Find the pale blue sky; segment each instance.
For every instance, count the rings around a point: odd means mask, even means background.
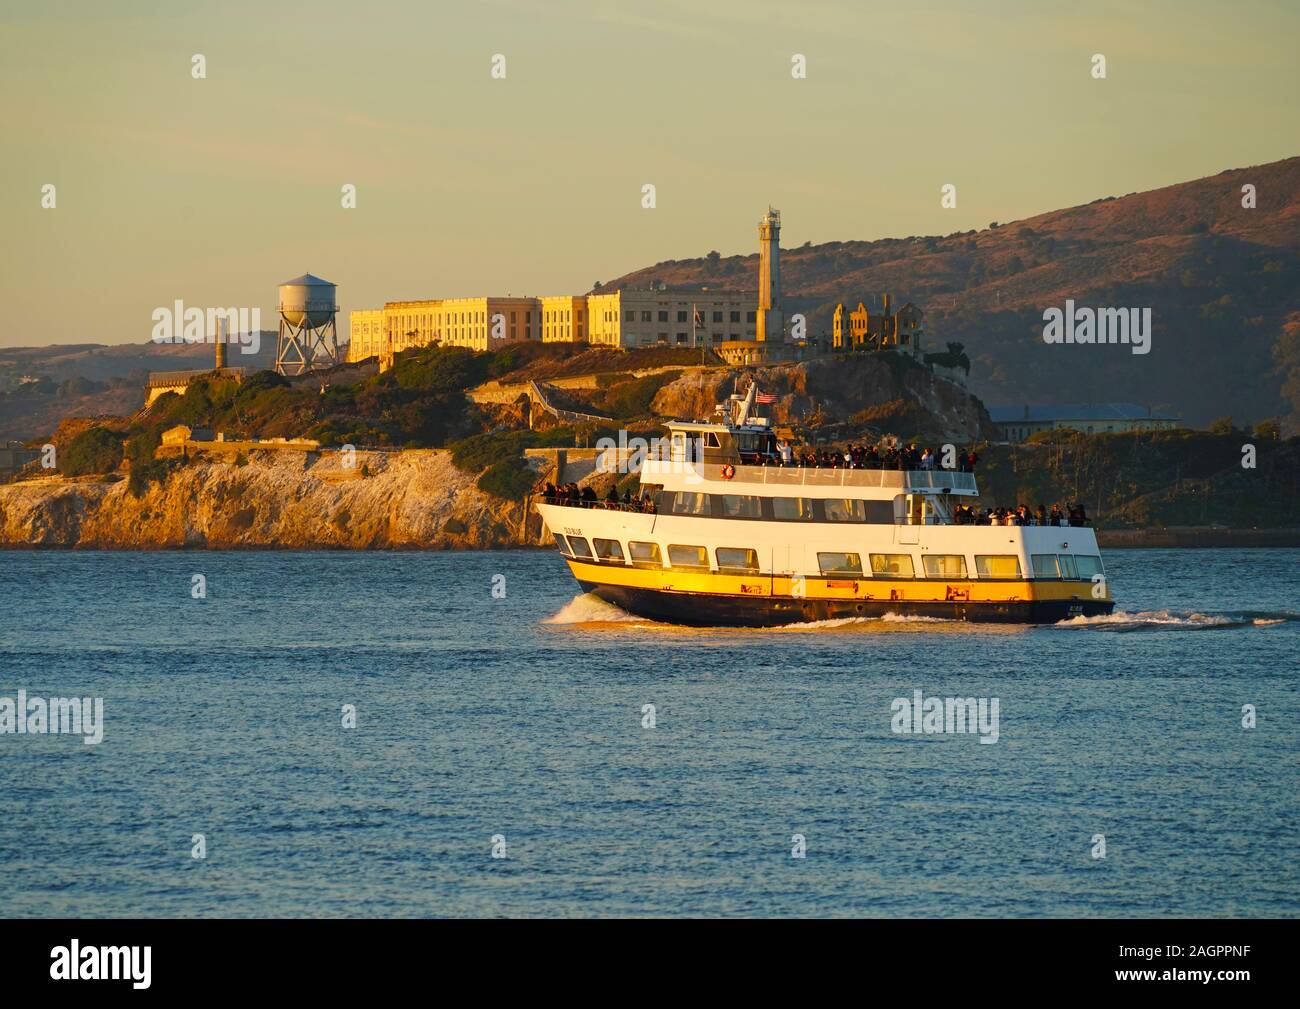
[[[0,114],[3,118],[0,344],[145,341],[154,307],[170,304],[260,306],[272,328],[277,283],[308,270],[337,283],[343,312],[400,298],[569,293],[663,259],[754,251],[756,222],[769,202],[783,210],[783,244],[953,232],[1297,154],[1300,4],[1264,1],[1234,3],[938,2],[611,2],[507,0],[474,3],[136,2],[0,3]],[[940,210],[939,186],[958,185],[959,209]],[[42,184],[57,185],[58,209],[40,210]],[[342,184],[358,186],[358,209],[340,209]],[[1108,79],[1091,79],[1090,56],[1107,55]],[[657,185],[658,208],[640,209],[641,185]],[[190,78],[191,54],[207,56],[207,80]],[[489,77],[492,54],[507,56],[506,80]],[[807,56],[807,80],[790,77],[793,53]]]

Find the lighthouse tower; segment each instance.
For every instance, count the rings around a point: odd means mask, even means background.
[[[758,302],[756,318],[756,341],[780,342],[784,335],[784,321],[780,303],[779,256],[780,211],[770,207],[758,226],[760,243]]]

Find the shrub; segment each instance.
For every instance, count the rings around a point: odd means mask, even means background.
[[[536,480],[536,476],[521,458],[513,456],[494,463],[480,476],[476,484],[479,490],[496,497],[508,500],[519,500],[530,492]]]
[[[568,427],[558,427],[544,432],[522,431],[494,432],[472,436],[454,444],[452,448],[452,459],[457,468],[466,473],[475,473],[507,457],[518,458],[526,447],[559,447],[572,446],[574,442],[574,430]]]
[[[81,432],[74,437],[59,456],[59,470],[66,476],[109,473],[117,469],[123,458],[123,448],[120,436],[104,427],[95,426]]]
[[[593,405],[616,418],[625,419],[649,414],[652,401],[660,389],[680,377],[682,371],[670,371],[664,373],[646,376],[617,384],[593,397]]]
[[[161,442],[160,430],[155,427],[146,429],[133,437],[128,441],[126,453],[130,471],[128,486],[130,492],[136,499],[144,495],[151,481],[164,479],[169,471],[167,462],[155,459],[155,452]]]

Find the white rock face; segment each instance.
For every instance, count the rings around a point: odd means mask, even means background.
[[[506,502],[478,491],[475,476],[456,469],[447,451],[357,452],[354,469],[341,469],[339,454],[264,450],[251,452],[247,466],[203,455],[175,470],[163,484],[153,483],[141,498],[132,497],[124,478],[43,479],[0,486],[0,547],[42,546],[128,549],[186,547],[234,548],[477,549],[523,545],[523,502]],[[530,530],[535,543],[539,519],[534,514]]]

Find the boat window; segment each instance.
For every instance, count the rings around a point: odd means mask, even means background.
[[[706,549],[702,546],[678,545],[669,545],[668,550],[670,565],[677,568],[688,568],[708,570],[708,562]]]
[[[876,554],[870,554],[873,575],[881,575],[897,577],[910,578],[915,576],[913,560],[910,554]]]
[[[590,546],[584,537],[576,536],[569,536],[568,540],[575,556],[590,559],[593,557]]]
[[[778,497],[772,499],[773,519],[779,521],[806,521],[814,518],[813,500],[805,498],[784,498]]]
[[[966,563],[963,555],[925,554],[923,558],[924,569],[927,577],[936,578],[966,578]]]
[[[553,534],[555,542],[558,547],[563,554],[568,555],[572,553],[565,537],[560,534]]]
[[[720,495],[722,516],[728,518],[750,518],[757,519],[761,518],[761,500],[758,496],[736,495]]]
[[[755,550],[747,548],[728,548],[718,547],[715,552],[719,570],[725,573],[757,573],[759,569],[757,554]]]
[[[977,573],[980,578],[1020,578],[1021,572],[1018,557],[1014,555],[976,555],[975,560]]]
[[[894,524],[894,503],[890,500],[868,500],[863,502],[866,512],[866,522],[874,524]]]
[[[1058,558],[1063,578],[1074,579],[1078,577],[1076,568],[1075,559],[1072,555],[1062,554]]]
[[[597,557],[604,560],[612,560],[622,562],[624,558],[620,543],[616,540],[596,538],[593,541]]]
[[[662,567],[662,563],[660,551],[658,544],[651,542],[643,542],[631,541],[629,545],[629,552],[632,563],[635,567],[658,568]]]
[[[1078,578],[1091,580],[1094,576],[1104,573],[1100,557],[1093,555],[1074,555],[1074,559]]]
[[[823,575],[836,574],[845,574],[862,575],[862,568],[860,555],[856,553],[819,552],[817,556],[820,569]]]
[[[1034,578],[1060,578],[1056,555],[1052,554],[1032,554],[1031,559]]]
[[[668,511],[670,514],[687,515],[710,515],[709,495],[705,493],[681,491],[671,494]]]
[[[863,500],[858,499],[825,499],[824,504],[827,522],[865,522],[867,518]]]
[[[713,432],[709,432],[706,436],[706,447],[713,448],[719,448],[720,445],[717,434]]]

